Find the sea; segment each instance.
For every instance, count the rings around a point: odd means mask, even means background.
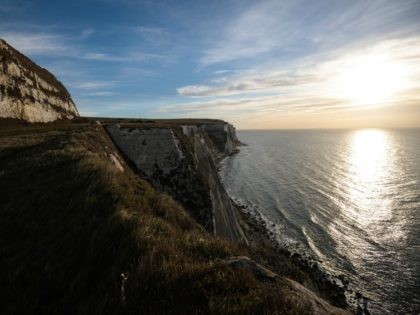
[[[240,152],[222,161],[220,174],[227,191],[233,199],[251,209],[269,223],[281,245],[289,248],[291,252],[301,252],[315,260],[330,274],[336,277],[343,275],[350,283],[349,287],[366,297],[368,309],[371,314],[420,314],[420,129],[362,129],[358,130],[290,130],[238,131],[237,136],[245,145],[240,147]]]

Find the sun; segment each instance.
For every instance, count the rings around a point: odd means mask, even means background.
[[[408,74],[407,67],[402,62],[384,54],[370,54],[368,55],[361,55],[348,57],[339,65],[340,69],[336,69],[337,74],[332,80],[332,85],[333,93],[337,98],[350,101],[353,105],[384,105],[395,100],[397,93],[405,89],[409,83],[407,82]]]

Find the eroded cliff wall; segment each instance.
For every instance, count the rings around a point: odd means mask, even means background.
[[[185,206],[194,218],[209,231],[235,242],[246,243],[246,239],[238,221],[237,212],[221,182],[217,170],[216,163],[222,158],[235,152],[237,140],[233,126],[222,121],[220,124],[202,125],[187,125],[170,128],[144,128],[122,127],[118,125],[108,125],[106,128],[111,137],[121,151],[137,170],[141,174],[151,181],[156,188],[171,195]]]
[[[19,119],[31,122],[47,122],[59,119],[71,119],[79,115],[75,105],[72,100],[70,95],[63,85],[49,72],[45,69],[40,67],[9,45],[4,41],[0,39],[0,117]]]

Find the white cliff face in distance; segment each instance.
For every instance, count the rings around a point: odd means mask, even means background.
[[[0,117],[5,118],[21,119],[30,122],[48,122],[60,119],[70,119],[79,116],[77,109],[65,87],[49,72],[45,69],[40,67],[9,45],[4,41],[0,39]]]
[[[217,170],[217,162],[236,151],[237,140],[234,127],[222,121],[216,124],[202,125],[182,125],[172,128],[147,128],[135,127],[131,128],[110,124],[105,128],[117,146],[139,172],[147,178],[158,190],[163,191],[173,196],[187,208],[194,219],[208,230],[237,243],[248,243],[240,225],[237,212],[220,180]]]

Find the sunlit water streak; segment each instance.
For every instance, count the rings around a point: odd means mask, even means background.
[[[418,314],[420,310],[420,130],[358,130],[354,131],[246,131],[238,132],[239,138],[246,143],[239,154],[225,160],[222,175],[225,184],[231,195],[251,205],[256,205],[265,216],[274,222],[281,221],[286,227],[287,235],[299,241],[309,252],[322,261],[323,266],[335,274],[345,274],[351,281],[354,287],[370,299],[369,308],[373,314]]]

